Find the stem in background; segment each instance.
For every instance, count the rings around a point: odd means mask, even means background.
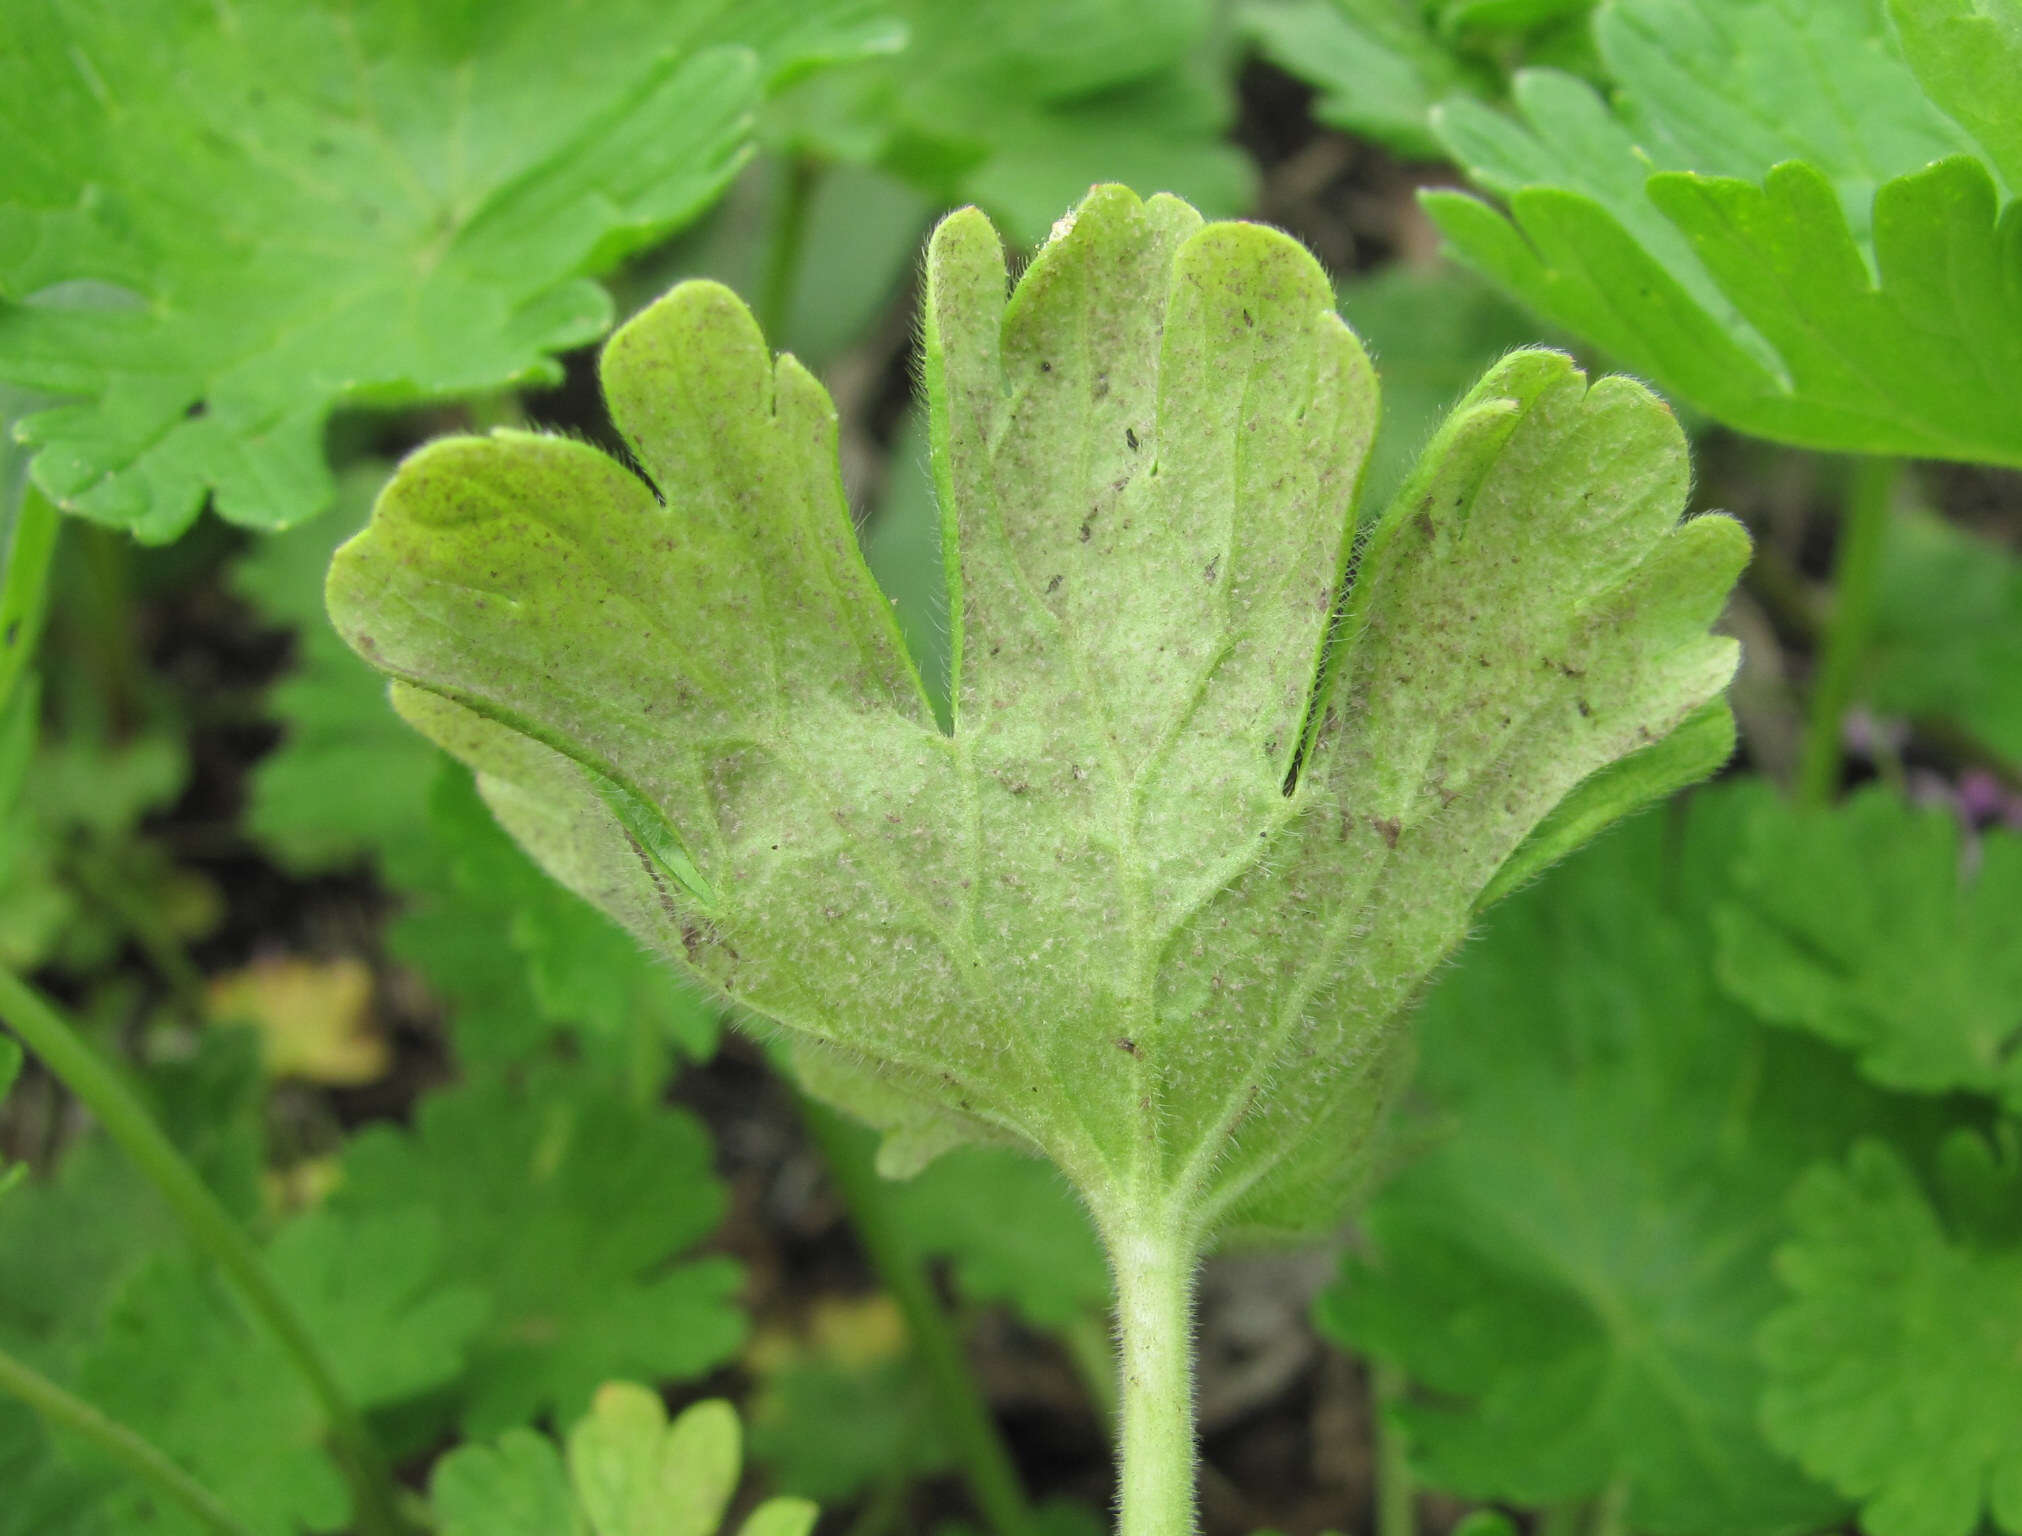
[[[1626,1481],[1618,1480],[1607,1489],[1596,1502],[1592,1521],[1588,1529],[1588,1536],[1628,1536],[1627,1512],[1628,1502],[1628,1486]]]
[[[928,1274],[909,1235],[899,1223],[870,1153],[857,1131],[829,1109],[802,1095],[799,1101],[810,1132],[823,1153],[867,1256],[901,1312],[911,1345],[918,1354],[975,1504],[998,1536],[1024,1536],[1031,1528],[1031,1513],[1015,1467],[969,1367],[960,1339],[936,1296]]]
[[[109,739],[123,738],[142,720],[147,672],[139,653],[133,622],[134,607],[131,539],[123,533],[94,523],[75,528],[74,546],[81,560],[84,579],[77,593],[79,611],[59,610],[66,626],[82,631],[82,644],[103,712],[99,725]]]
[[[520,429],[526,427],[526,413],[516,390],[505,389],[484,392],[468,397],[465,404],[472,432],[485,436],[499,428]]]
[[[768,346],[777,351],[783,346],[786,325],[791,315],[792,299],[804,252],[807,215],[821,169],[816,161],[801,154],[785,159],[758,296],[757,316]]]
[[[0,1017],[92,1113],[170,1204],[192,1241],[224,1270],[279,1343],[316,1396],[329,1422],[332,1448],[353,1490],[361,1536],[400,1536],[406,1528],[397,1514],[391,1474],[381,1451],[294,1308],[274,1284],[249,1239],[192,1168],[158,1128],[141,1103],[50,1004],[9,971],[0,968]]]
[[[201,1023],[206,1015],[206,991],[203,978],[181,942],[151,903],[135,894],[130,884],[99,849],[86,849],[66,859],[70,872],[87,895],[102,906],[147,958],[169,990],[176,1008],[190,1022]]]
[[[883,1536],[897,1529],[904,1510],[906,1483],[904,1476],[888,1473],[876,1483],[843,1536]]]
[[[1079,1315],[1057,1335],[1083,1387],[1105,1423],[1114,1423],[1119,1410],[1118,1389],[1118,1369],[1113,1341],[1104,1318],[1092,1311]]]
[[[104,1454],[171,1503],[180,1506],[215,1536],[251,1536],[247,1528],[212,1494],[148,1441],[4,1352],[0,1350],[0,1392],[20,1399],[50,1423],[91,1442]]]
[[[1541,1512],[1536,1525],[1536,1536],[1582,1536],[1585,1528],[1587,1507],[1579,1502],[1550,1506]]]
[[[1798,792],[1801,805],[1821,806],[1831,799],[1841,779],[1841,741],[1844,717],[1873,626],[1884,545],[1901,462],[1880,456],[1853,460],[1835,567],[1835,589],[1812,687],[1799,773]]]
[[[9,701],[33,652],[47,607],[48,575],[57,540],[61,514],[31,479],[23,485],[21,500],[9,535],[3,583],[0,587],[0,706]]]
[[[1107,1237],[1116,1278],[1122,1410],[1119,1457],[1119,1536],[1193,1536],[1197,1532],[1196,1437],[1192,1373],[1192,1287],[1197,1258],[1195,1246],[1177,1223],[1124,1228]]]
[[[1537,1536],[1627,1536],[1626,1512],[1628,1503],[1628,1484],[1624,1481],[1616,1481],[1591,1500],[1551,1506],[1542,1512],[1537,1527]]]
[[[1376,1505],[1376,1536],[1416,1536],[1416,1483],[1408,1459],[1406,1440],[1388,1411],[1403,1399],[1408,1384],[1403,1372],[1390,1364],[1371,1361],[1368,1366],[1375,1451]]]

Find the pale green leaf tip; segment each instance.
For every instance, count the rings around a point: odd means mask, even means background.
[[[747,1518],[740,1528],[739,1536],[810,1536],[819,1518],[819,1506],[808,1500],[794,1497],[775,1497],[758,1506]]]

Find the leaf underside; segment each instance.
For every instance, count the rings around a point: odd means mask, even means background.
[[[797,361],[771,358],[747,311],[726,289],[686,283],[618,332],[602,361],[609,409],[651,484],[586,445],[516,432],[436,443],[409,460],[332,570],[328,599],[346,639],[393,678],[407,718],[479,769],[495,811],[556,875],[736,1000],[954,1138],[1008,1137],[1052,1156],[1108,1222],[1133,1200],[1172,1200],[1203,1227],[1325,1221],[1348,1183],[1399,1058],[1400,1019],[1499,871],[1551,808],[1605,765],[1654,746],[1721,691],[1735,648],[1705,633],[1748,548],[1731,520],[1678,521],[1687,475],[1678,425],[1638,384],[1587,380],[1558,353],[1516,352],[1463,400],[1373,531],[1353,548],[1355,491],[1376,418],[1375,377],[1316,263],[1288,237],[1112,187],[1095,189],[1007,294],[1004,251],[973,209],[944,221],[927,255],[926,378],[951,601],[953,731],[942,732],[857,547],[836,470],[834,408]],[[1708,766],[1682,759],[1603,794],[1615,813]]]

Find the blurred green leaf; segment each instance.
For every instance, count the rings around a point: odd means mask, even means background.
[[[778,1488],[830,1504],[946,1470],[955,1459],[931,1386],[910,1347],[903,1317],[890,1296],[875,1293],[861,1297],[819,1298],[791,1331],[778,1327],[759,1333],[747,1351],[745,1362],[757,1381],[749,1409],[751,1454]]]
[[[891,1185],[886,1195],[923,1254],[948,1258],[957,1288],[972,1302],[1006,1302],[1032,1327],[1048,1330],[1064,1329],[1091,1314],[1107,1314],[1112,1296],[1108,1265],[1087,1214],[1060,1173],[1045,1162],[1009,1149],[967,1147],[948,1153],[911,1178]]]
[[[1437,133],[1473,179],[1509,204],[1509,217],[1457,192],[1427,192],[1423,202],[1460,255],[1535,310],[1736,429],[1805,447],[2022,464],[2022,397],[1987,383],[2022,372],[2022,291],[2010,279],[2018,224],[1971,138],[1926,98],[1890,36],[1879,0],[1812,6],[1769,0],[1617,0],[1596,15],[1595,38],[1615,92],[1608,102],[1582,81],[1549,70],[1521,74],[1513,92],[1521,121],[1460,97],[1435,115]]]
[[[1312,112],[1322,122],[1384,145],[1414,160],[1443,158],[1441,147],[1429,124],[1433,107],[1454,94],[1498,95],[1499,80],[1483,61],[1465,55],[1442,39],[1426,6],[1411,0],[1266,0],[1243,8],[1242,23],[1271,61],[1319,90]]]
[[[153,1187],[106,1138],[93,1133],[75,1141],[46,1175],[23,1181],[0,1206],[0,1345],[53,1377],[66,1376],[95,1337],[106,1307],[139,1267],[160,1250],[180,1251],[185,1241],[181,1227]],[[166,1134],[235,1216],[248,1222],[258,1217],[264,1152],[261,1081],[255,1041],[244,1031],[209,1031],[201,1036],[196,1053],[183,1061],[153,1066],[133,1084]]]
[[[615,287],[629,309],[640,308],[681,279],[698,276],[721,280],[759,307],[769,302],[766,287],[794,177],[803,177],[804,205],[778,346],[820,373],[851,347],[860,344],[915,274],[920,241],[934,209],[921,191],[881,169],[842,161],[822,165],[769,155],[753,162],[707,220],[660,257],[635,264]]]
[[[254,1530],[279,1536],[340,1527],[348,1504],[342,1484],[321,1446],[326,1427],[318,1403],[283,1350],[242,1308],[230,1289],[177,1241],[130,1273],[80,1346],[75,1370],[81,1394],[191,1470]],[[441,1386],[455,1377],[483,1300],[466,1287],[436,1287],[440,1246],[427,1213],[411,1211],[353,1219],[311,1214],[284,1228],[267,1250],[271,1273],[334,1360],[344,1390],[361,1406],[377,1407]],[[202,1532],[180,1507],[157,1503],[150,1487],[111,1476],[90,1444],[59,1435],[42,1478],[71,1492],[68,1521],[103,1520],[111,1531]]]
[[[342,1479],[322,1448],[325,1425],[315,1400],[278,1346],[241,1310],[226,1285],[188,1256],[157,1258],[136,1275],[120,1296],[82,1365],[78,1390],[96,1406],[131,1427],[195,1475],[255,1532],[278,1536],[342,1528],[349,1504]],[[148,1485],[121,1485],[110,1499],[117,1528],[199,1534],[203,1528],[177,1508],[157,1503]],[[66,1449],[88,1467],[95,1453],[81,1442]]]
[[[1088,1506],[1075,1500],[1054,1498],[1040,1504],[1033,1510],[1029,1528],[1030,1536],[1103,1536],[1108,1529],[1108,1522]],[[951,1521],[936,1526],[934,1536],[986,1536],[978,1528],[965,1522]],[[1339,1536],[1339,1533],[1323,1532],[1319,1536]]]
[[[1996,1144],[1962,1129],[1946,1144],[1935,1181],[1928,1189],[1897,1150],[1884,1141],[1863,1140],[1845,1161],[1815,1168],[1792,1200],[1794,1234],[1776,1256],[1790,1298],[1761,1330],[1761,1349],[1770,1373],[1762,1422],[1773,1440],[1861,1505],[1861,1529],[1871,1536],[1965,1536],[1989,1528],[2022,1533],[2022,1351],[2018,1351],[2017,1298],[2022,1296],[2022,1177],[2012,1125]]]
[[[939,721],[945,730],[952,721],[949,693],[951,634],[947,577],[942,554],[941,513],[933,482],[927,424],[923,412],[910,412],[890,447],[882,496],[876,514],[862,537],[864,557],[882,593],[891,601],[900,631]]]
[[[1996,829],[1982,834],[1969,858],[1957,818],[1949,809],[1908,807],[1888,788],[1874,786],[1833,808],[1800,813],[1772,799],[1759,800],[1745,824],[1735,886],[1716,915],[1720,981],[1765,1020],[1810,1031],[1855,1054],[1869,1079],[1891,1088],[1934,1094],[1963,1089],[1997,1098],[2010,1112],[2022,1112],[2022,1014],[2022,944],[2016,943],[2016,915],[2022,911],[2022,837]]]
[[[602,1381],[628,1375],[655,1381],[693,1377],[726,1358],[741,1341],[745,1323],[733,1300],[741,1278],[736,1264],[719,1257],[676,1259],[711,1230],[722,1214],[726,1194],[710,1172],[710,1148],[701,1126],[685,1113],[626,1104],[581,1071],[530,1070],[519,1084],[481,1081],[424,1098],[411,1131],[375,1123],[348,1145],[333,1209],[348,1213],[391,1212],[422,1204],[443,1223],[446,1279],[482,1288],[493,1298],[493,1315],[475,1342],[471,1366],[457,1392],[460,1421],[469,1434],[486,1435],[546,1412],[577,1413]]]
[[[338,481],[336,506],[328,517],[252,544],[231,570],[230,587],[266,621],[293,632],[291,666],[268,696],[267,705],[282,723],[282,740],[253,770],[245,823],[278,863],[293,873],[312,875],[372,856],[417,849],[428,837],[427,795],[439,770],[441,755],[416,739],[388,706],[385,686],[338,638],[323,608],[323,582],[333,549],[363,525],[392,465],[367,459],[351,466]]]
[[[766,76],[879,39],[861,26],[865,5],[732,7],[725,0],[639,1],[562,11],[542,4],[240,4],[227,13],[179,0],[95,10],[33,0],[11,8],[9,48],[0,55],[0,131],[13,148],[0,170],[0,378],[74,399],[25,418],[37,481],[63,506],[158,542],[178,536],[208,497],[230,521],[283,528],[320,511],[333,493],[320,439],[334,407],[409,403],[559,376],[551,354],[594,338],[611,322],[610,301],[592,278],[707,207],[738,165]],[[77,308],[67,289],[81,278],[127,290],[122,308]]]
[[[446,1257],[443,1224],[436,1212],[414,1205],[353,1214],[316,1210],[295,1218],[274,1237],[266,1252],[269,1269],[332,1364],[340,1384],[354,1405],[370,1410],[416,1397],[455,1381],[491,1307],[485,1286]]]
[[[2013,764],[2022,763],[2022,561],[2001,544],[1958,528],[1930,512],[1905,510],[1892,517],[1885,542],[1874,622],[1860,688],[1874,709],[1919,720],[1938,719],[1956,724]]]
[[[1842,1506],[1763,1441],[1756,1416],[1764,1379],[1750,1336],[1779,1300],[1769,1261],[1778,1234],[1773,1214],[1806,1167],[1858,1134],[1921,1122],[1860,1083],[1842,1056],[1801,1037],[1760,1027],[1713,989],[1711,917],[1750,811],[1768,791],[1701,791],[1677,814],[1652,814],[1627,824],[1500,909],[1421,1014],[1424,1090],[1439,1112],[1430,1149],[1378,1195],[1365,1220],[1373,1252],[1352,1262],[1321,1304],[1320,1325],[1334,1337],[1402,1367],[1420,1393],[1398,1412],[1415,1467],[1434,1489],[1521,1504],[1561,1504],[1626,1489],[1626,1527],[1656,1536],[1765,1535],[1832,1525]]]
[[[972,200],[988,210],[1019,245],[1033,244],[1097,182],[1116,181],[1175,192],[1213,216],[1242,212],[1252,200],[1255,171],[1247,157],[1224,140],[1234,118],[1232,75],[1209,0],[982,0],[960,7],[933,0],[895,0],[911,36],[905,52],[817,77],[770,108],[760,135],[777,146],[884,168],[944,205]]]
[[[1365,517],[1380,515],[1448,412],[1482,374],[1506,352],[1541,340],[1537,323],[1469,271],[1445,264],[1428,267],[1396,262],[1373,275],[1344,284],[1339,292],[1340,311],[1367,345],[1380,370],[1382,418],[1358,500]]]
[[[96,1469],[80,1468],[60,1457],[48,1443],[44,1427],[32,1410],[10,1399],[0,1399],[0,1487],[7,1494],[0,1502],[0,1536],[131,1536],[112,1524],[107,1505],[110,1486],[107,1476]]]
[[[843,1502],[890,1479],[909,1480],[949,1469],[954,1455],[939,1427],[931,1392],[923,1378],[904,1355],[852,1366],[808,1360],[787,1366],[767,1382],[752,1406],[751,1451],[778,1486],[794,1494],[823,1503]]]
[[[83,732],[51,737],[40,745],[22,767],[18,800],[0,820],[0,962],[20,971],[54,963],[82,973],[106,964],[128,931],[121,913],[105,896],[108,886],[131,898],[181,937],[196,937],[216,918],[215,899],[207,882],[174,864],[161,847],[138,835],[143,816],[167,806],[182,792],[188,773],[188,746],[174,731],[163,729],[108,743]],[[33,738],[35,707],[32,692],[19,695],[21,712],[6,727],[10,758]]]
[[[1889,0],[1889,12],[1907,59],[1930,98],[1974,137],[1988,160],[1997,169],[2011,194],[2022,192],[2022,110],[2017,107],[2017,81],[2022,79],[2022,5],[2015,0]]]

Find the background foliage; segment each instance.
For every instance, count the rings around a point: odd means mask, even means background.
[[[322,614],[322,573],[402,454],[440,433],[530,423],[613,445],[584,349],[683,275],[729,282],[837,397],[846,477],[868,559],[944,707],[946,626],[923,430],[908,406],[917,249],[936,215],[973,200],[1025,244],[1099,179],[1285,225],[1323,256],[1384,380],[1384,422],[1360,507],[1380,510],[1448,404],[1506,349],[1541,339],[1650,380],[1696,436],[1695,509],[1735,509],[1758,550],[1724,625],[1745,642],[1738,752],[1718,783],[1637,818],[1493,911],[1423,1005],[1418,1077],[1363,1218],[1324,1254],[1220,1259],[1203,1282],[1204,1507],[1214,1532],[1487,1529],[1499,1509],[1556,1534],[2022,1536],[2022,938],[2022,23],[2016,0],[1042,0],[953,8],[919,0],[591,5],[17,0],[0,43],[0,959],[55,1001],[243,1229],[436,1530],[642,1536],[638,1488],[687,1489],[687,1530],[821,1531],[1095,1531],[1107,1504],[1108,1280],[1082,1214],[1049,1170],[1005,1153],[961,1152],[904,1186],[877,1183],[857,1133],[806,1115],[787,1079],[705,999],[541,874],[490,818],[463,770],[400,722]],[[360,1519],[328,1410],[149,1179],[37,1059],[0,1039],[1,1536],[101,1536],[207,1527],[29,1384],[30,1377],[136,1431],[256,1533],[341,1532]]]

